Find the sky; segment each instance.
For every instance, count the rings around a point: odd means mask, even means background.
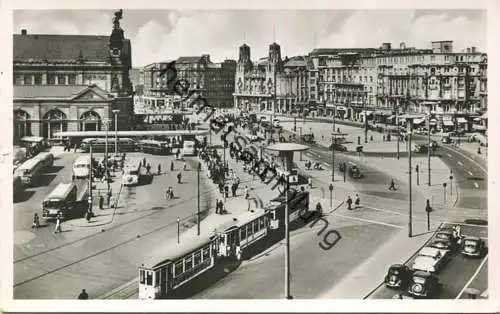
[[[305,10],[130,10],[125,9],[120,23],[126,38],[131,39],[133,67],[141,67],[151,63],[175,59],[181,56],[198,56],[202,54],[210,54],[212,62],[219,62],[225,59],[238,59],[238,46],[245,43],[251,47],[252,60],[267,56],[269,45],[275,41],[281,46],[282,57],[308,54],[313,48],[360,48],[379,47],[382,42],[390,42],[394,48],[404,41],[407,47],[431,48],[431,41],[442,40],[453,40],[455,52],[474,45],[481,51],[486,51],[487,25],[486,10]],[[15,10],[13,32],[19,33],[26,28],[29,34],[80,34],[111,35],[114,10]]]

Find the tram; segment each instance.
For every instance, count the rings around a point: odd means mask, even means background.
[[[279,229],[279,220],[284,220],[284,203],[267,208],[261,208],[243,212],[233,216],[216,216],[211,219],[219,219],[218,226],[212,231],[208,231],[198,236],[193,232],[189,230],[179,237],[179,243],[175,242],[160,249],[159,254],[155,254],[139,267],[139,299],[153,299],[164,298],[183,285],[228,259],[241,261],[244,251],[261,240],[266,238],[275,230]],[[289,192],[290,207],[290,216],[299,217],[299,213],[304,207],[308,210],[309,191]],[[277,203],[285,199],[275,199]],[[298,199],[292,199],[292,195]]]
[[[138,143],[139,150],[145,153],[162,155],[166,155],[170,153],[171,153],[171,148],[169,144],[165,141],[151,140],[140,140]]]

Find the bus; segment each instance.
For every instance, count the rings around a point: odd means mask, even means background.
[[[88,178],[89,178],[91,166],[91,159],[89,155],[84,155],[78,157],[73,164],[73,179]]]
[[[141,160],[137,158],[138,159],[132,159],[126,160],[124,165],[122,179],[122,185],[127,186],[133,186],[139,184],[142,176],[142,172],[144,171]]]
[[[44,169],[44,164],[42,160],[35,158],[31,158],[33,159],[29,159],[16,169],[16,173],[20,176],[22,184],[25,186],[29,186],[33,184],[38,178],[42,173]]]
[[[52,153],[46,152],[41,152],[34,158],[41,160],[44,165],[45,168],[50,168],[53,166],[54,160],[54,156]]]
[[[58,214],[62,214],[62,220],[70,216],[75,208],[77,204],[77,186],[73,183],[60,183],[44,200],[42,204],[42,218],[47,219],[53,219],[57,218]]]
[[[197,152],[196,146],[196,142],[194,141],[189,140],[185,140],[183,141],[182,154],[184,156],[195,156]]]
[[[92,144],[92,150],[94,153],[101,152],[105,152],[106,148],[106,138],[86,138],[81,141],[80,149],[84,152],[90,152],[90,144]],[[129,138],[118,138],[117,147],[118,151],[127,152],[131,152],[136,151],[136,143],[133,139]],[[107,142],[108,152],[114,152],[115,146],[115,142],[116,142],[114,137],[108,137]]]
[[[16,176],[13,176],[13,199],[16,200],[18,199],[20,195],[24,190],[21,179],[18,175],[14,175]]]
[[[137,145],[140,151],[144,152],[142,153],[147,153],[161,155],[165,155],[171,153],[171,148],[169,144],[165,141],[151,140],[140,140]]]

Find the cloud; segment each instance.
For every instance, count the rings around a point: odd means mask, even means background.
[[[227,58],[238,59],[238,47],[245,42],[250,46],[253,60],[267,56],[269,45],[275,40],[281,47],[283,57],[310,53],[313,48],[346,47],[379,47],[382,42],[391,42],[395,48],[402,42],[418,48],[429,48],[434,40],[453,40],[456,51],[464,47],[475,46],[484,51],[486,47],[486,15],[479,10],[279,10],[125,10],[121,24],[126,36],[132,43],[133,65],[139,67],[150,63],[194,55],[210,54],[213,61],[218,62]],[[14,11],[14,30],[19,33],[21,28],[26,28],[31,33],[76,34],[89,34],[110,35],[112,27],[113,10],[37,11]]]

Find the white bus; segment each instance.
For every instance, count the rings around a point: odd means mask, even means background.
[[[73,210],[76,206],[77,196],[77,186],[73,183],[60,183],[44,200],[42,204],[42,218],[47,219],[55,219],[58,214],[61,214],[63,220],[71,215]]]
[[[186,140],[183,142],[182,155],[185,156],[192,156],[196,155],[196,146],[195,141]]]
[[[139,184],[142,174],[143,170],[142,163],[140,159],[130,159],[125,161],[123,170],[122,181],[122,185],[127,186],[133,186]]]
[[[91,160],[89,155],[84,155],[78,157],[73,164],[73,179],[78,178],[89,178],[90,171],[91,167]]]
[[[35,180],[40,176],[45,166],[42,160],[35,158],[33,158],[26,161],[20,166],[16,169],[16,173],[21,179],[22,185],[27,186],[32,185]]]

